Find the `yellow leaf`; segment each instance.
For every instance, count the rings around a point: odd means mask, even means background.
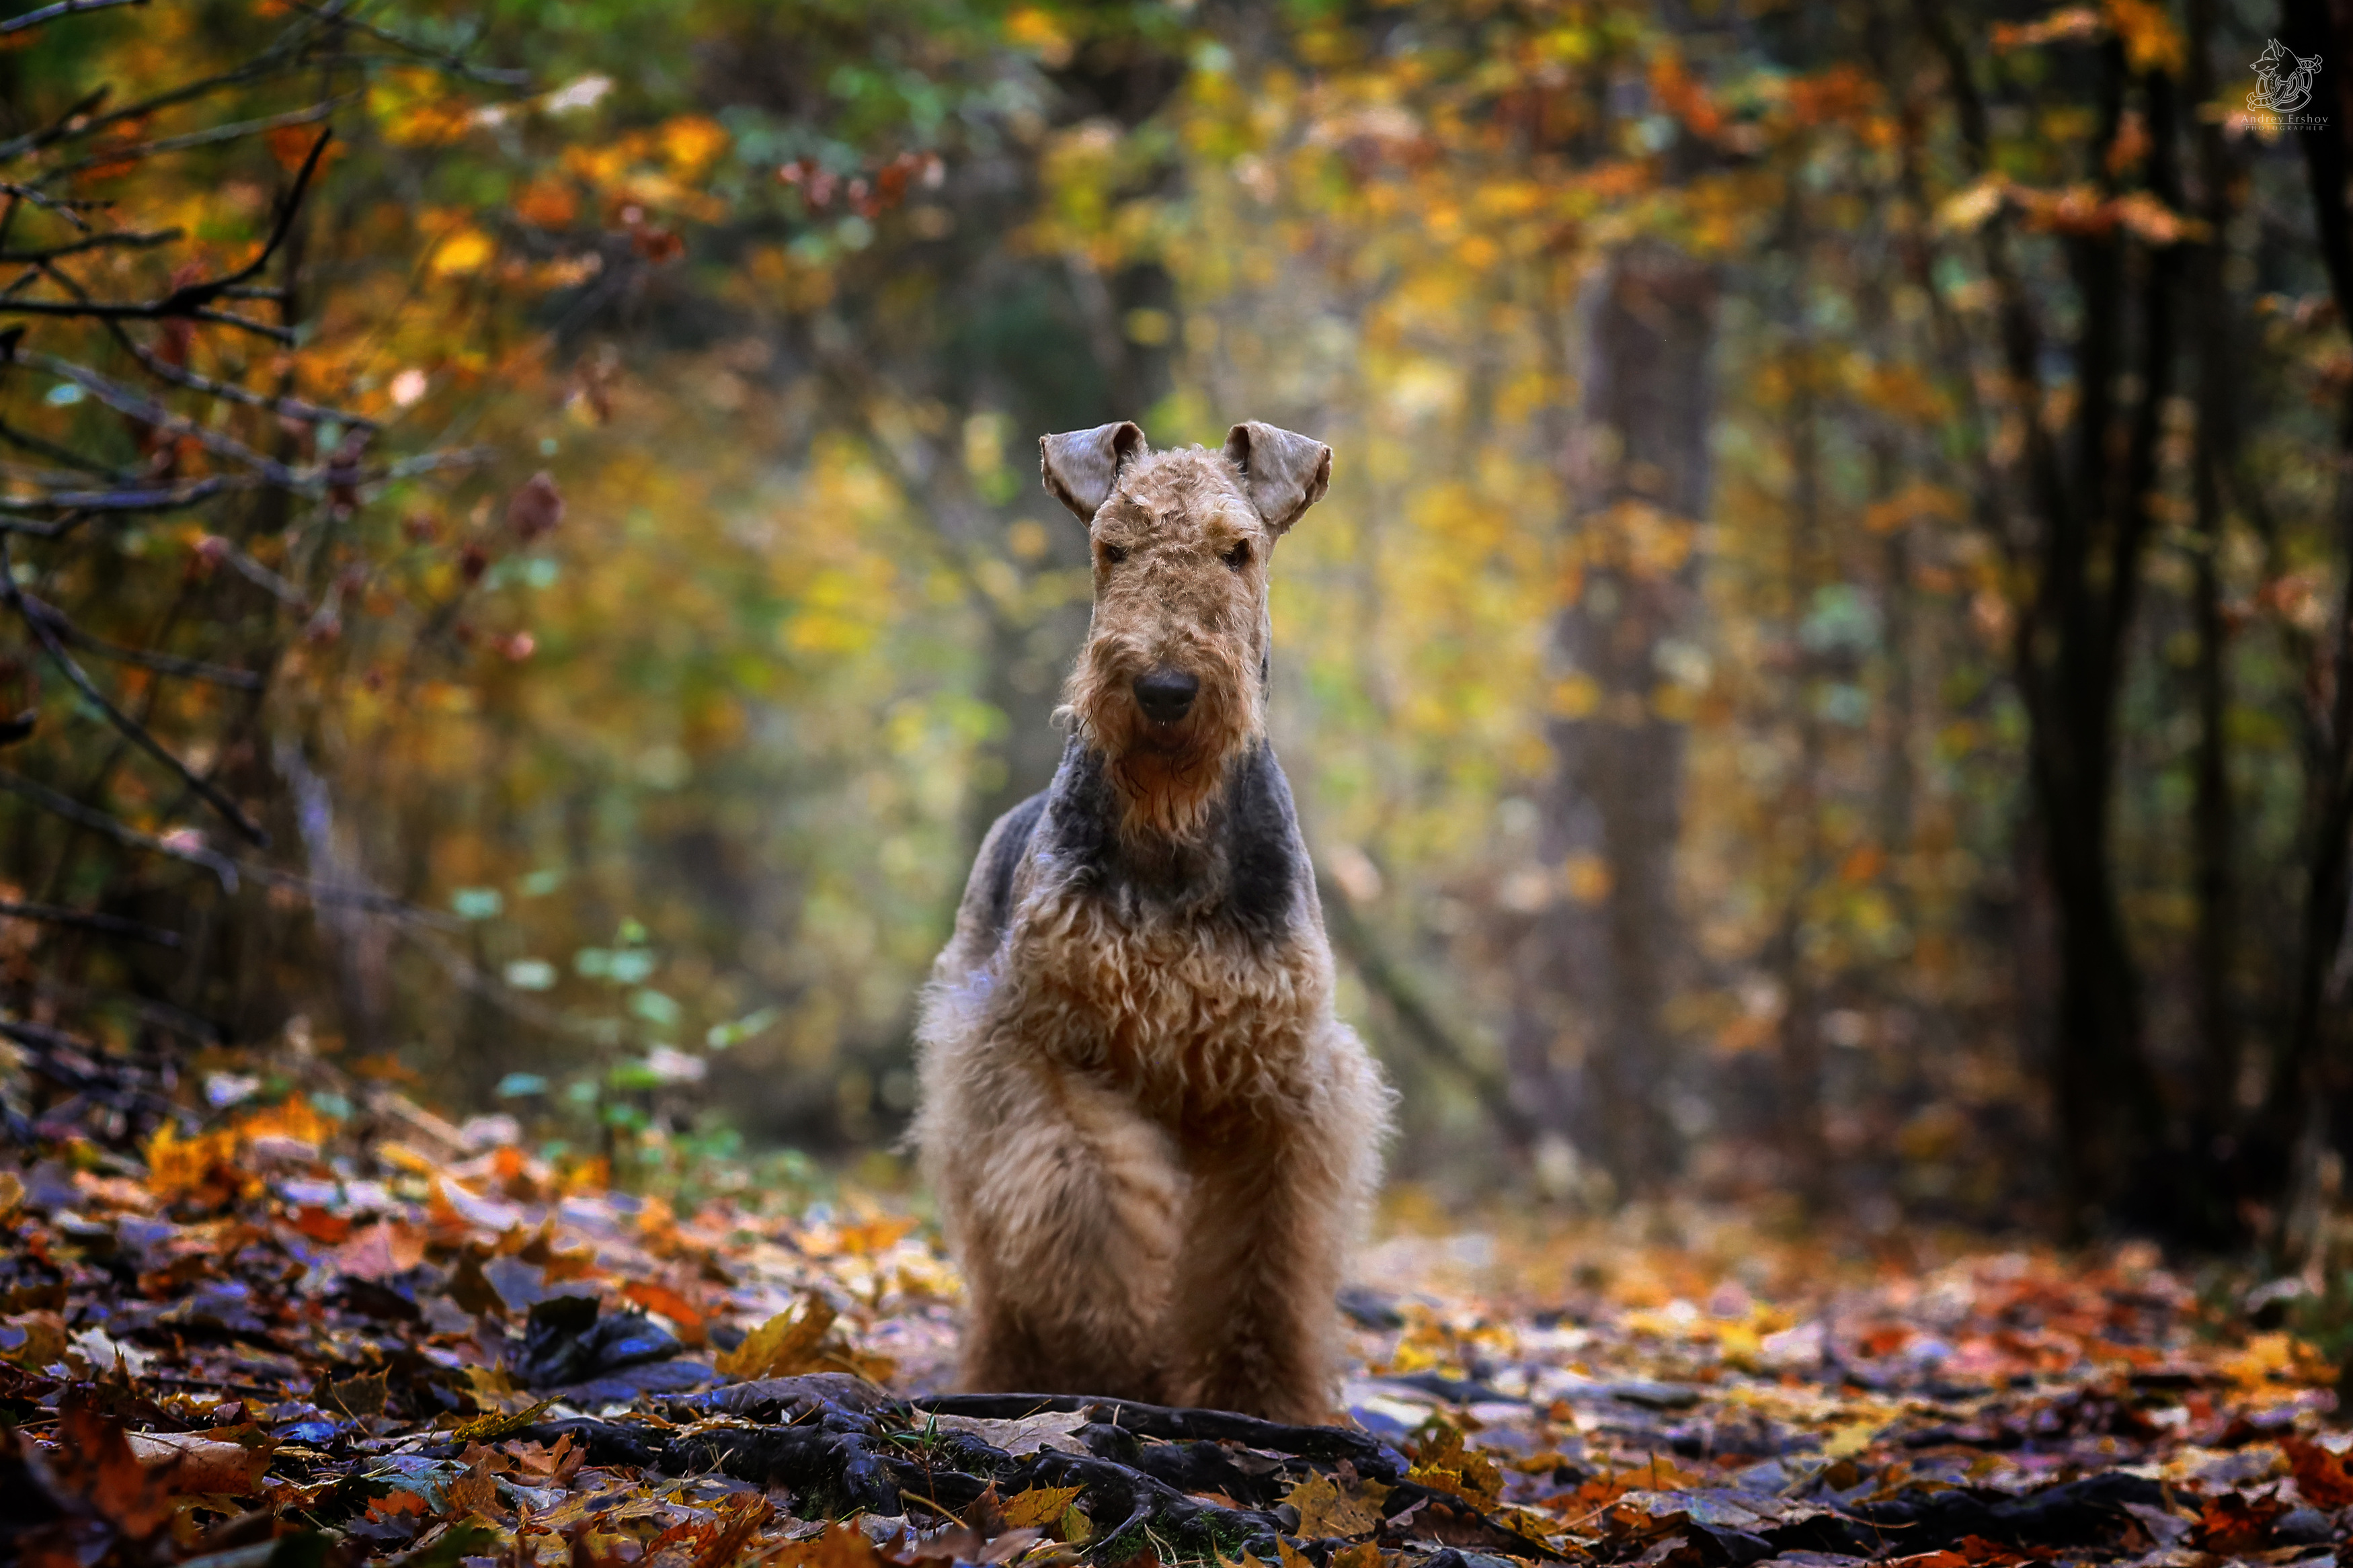
[[[467,227],[450,236],[434,252],[430,265],[435,275],[446,277],[469,274],[480,270],[493,256],[495,248],[492,240],[480,230]]]
[[[1378,1516],[1366,1504],[1344,1493],[1329,1477],[1318,1474],[1296,1485],[1282,1500],[1299,1511],[1298,1533],[1303,1538],[1315,1539],[1334,1537],[1353,1538],[1369,1533],[1378,1526]]]
[[[460,1424],[451,1432],[452,1438],[459,1444],[493,1442],[507,1436],[534,1423],[541,1415],[554,1404],[553,1398],[539,1401],[522,1410],[511,1414],[488,1414]]]
[[[1824,1445],[1823,1453],[1832,1461],[1857,1457],[1869,1447],[1880,1429],[1880,1423],[1874,1419],[1865,1419],[1843,1425],[1832,1432]]]
[[[2185,41],[2161,5],[2149,0],[2105,0],[2106,19],[2123,43],[2131,68],[2137,73],[2163,72],[2179,73],[2186,58]]]
[[[724,150],[731,137],[718,122],[702,116],[689,115],[669,121],[661,127],[659,134],[663,156],[681,178],[691,179],[699,176]]]
[[[1425,1443],[1408,1479],[1461,1498],[1482,1510],[1492,1509],[1499,1499],[1503,1483],[1502,1472],[1495,1463],[1482,1454],[1465,1448],[1461,1432],[1450,1427],[1441,1427],[1438,1435]]]
[[[1060,1523],[1071,1510],[1082,1487],[1033,1487],[1004,1501],[1003,1513],[1008,1526],[1018,1528],[1043,1528]]]
[[[2005,198],[2007,184],[2000,175],[1988,175],[1944,201],[1936,211],[1936,223],[1938,229],[1950,233],[1970,233],[1997,213]]]
[[[820,1353],[824,1339],[835,1321],[835,1311],[820,1298],[810,1294],[796,1308],[777,1314],[749,1334],[737,1349],[717,1357],[716,1369],[726,1376],[742,1380],[790,1375],[824,1368],[832,1359]]]

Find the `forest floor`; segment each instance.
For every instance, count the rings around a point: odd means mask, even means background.
[[[853,1197],[779,1213],[741,1194],[681,1209],[560,1174],[514,1145],[504,1118],[457,1127],[398,1100],[340,1124],[294,1100],[121,1151],[46,1112],[15,1172],[0,1163],[0,1560],[290,1568],[373,1560],[421,1568],[937,1564],[1204,1562],[1351,1568],[1507,1559],[1712,1568],[1896,1561],[1913,1568],[2097,1560],[2195,1568],[2232,1561],[2318,1563],[2353,1526],[2353,1477],[2329,1365],[2310,1344],[2250,1321],[2242,1294],[2194,1289],[2143,1248],[2086,1258],[1957,1247],[1935,1258],[1773,1239],[1720,1215],[1653,1221],[1650,1239],[1602,1226],[1448,1236],[1405,1226],[1366,1253],[1345,1302],[1356,1339],[1343,1426],[1306,1428],[1100,1400],[943,1396],[959,1287],[927,1226]]]

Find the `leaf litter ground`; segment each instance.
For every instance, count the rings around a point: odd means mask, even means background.
[[[416,1568],[688,1568],[1218,1563],[1285,1568],[1461,1568],[1493,1559],[1715,1568],[1889,1561],[1921,1568],[2102,1561],[2175,1568],[2335,1559],[2353,1503],[2331,1367],[2304,1343],[2206,1304],[2142,1250],[2083,1258],[1958,1248],[1908,1267],[1767,1237],[1722,1215],[1683,1215],[1670,1243],[1604,1227],[1530,1227],[1519,1238],[1402,1233],[1369,1250],[1345,1299],[1356,1357],[1335,1426],[1309,1428],[1092,1398],[946,1394],[959,1286],[924,1228],[869,1204],[767,1212],[737,1195],[681,1210],[554,1170],[519,1149],[504,1117],[455,1127],[396,1098],[343,1124],[295,1100],[116,1150],[87,1133],[103,1103],[86,1094],[30,1121],[18,1160],[0,1163],[0,1551],[28,1563],[293,1568],[375,1560]]]

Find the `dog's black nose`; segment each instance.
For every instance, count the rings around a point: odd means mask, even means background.
[[[1174,723],[1185,718],[1200,687],[1198,677],[1172,667],[1161,667],[1135,679],[1133,687],[1135,699],[1148,719],[1157,723]]]

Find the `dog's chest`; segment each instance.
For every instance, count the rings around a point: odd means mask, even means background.
[[[1329,965],[1305,941],[1253,939],[1230,922],[1140,910],[1099,893],[1062,889],[1034,900],[1016,925],[1005,956],[1022,1018],[1021,1035],[1072,1068],[1104,1075],[1168,1118],[1184,1121],[1271,1092],[1307,1046],[1329,1002]]]

